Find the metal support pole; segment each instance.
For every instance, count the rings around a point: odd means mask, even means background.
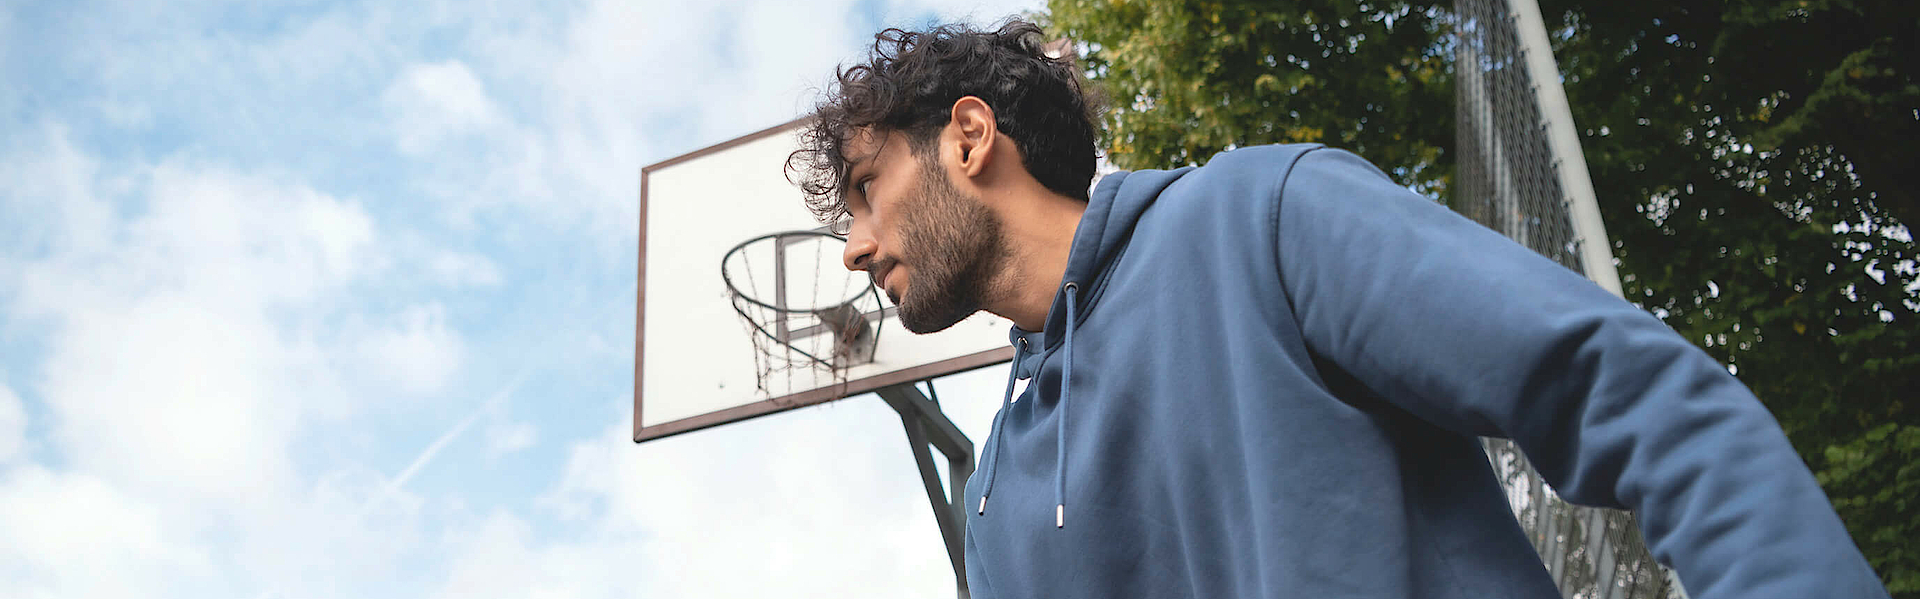
[[[964,512],[964,485],[974,469],[974,456],[972,443],[945,415],[937,403],[921,393],[914,383],[904,383],[878,389],[876,393],[899,413],[924,486],[947,550],[957,580],[958,598],[969,598],[964,561],[964,538],[966,518]],[[937,468],[928,449],[930,444],[947,458],[949,479],[943,489]]]
[[[1537,0],[1507,0],[1526,67],[1555,158],[1556,172],[1569,203],[1571,222],[1579,239],[1583,272],[1588,278],[1617,296],[1624,296],[1623,288],[1612,260],[1611,240],[1606,233],[1572,113],[1551,48],[1551,42]],[[1688,596],[1670,570],[1661,567],[1661,573],[1671,581],[1674,594],[1683,599]]]
[[[1538,104],[1556,161],[1556,173],[1570,204],[1572,224],[1579,239],[1583,275],[1619,297],[1624,293],[1614,264],[1611,245],[1603,225],[1578,134],[1553,55],[1541,13],[1536,0],[1509,0],[1518,40],[1522,48],[1528,75],[1533,82]]]

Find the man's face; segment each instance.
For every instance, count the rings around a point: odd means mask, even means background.
[[[938,161],[936,148],[930,144],[923,157],[915,154],[904,136],[895,132],[884,138],[863,134],[847,145],[850,166],[846,202],[852,221],[844,262],[849,270],[864,270],[897,306],[901,323],[911,332],[923,334],[943,330],[981,309],[989,287],[1005,256],[1002,229],[996,216],[977,198],[955,187]]]

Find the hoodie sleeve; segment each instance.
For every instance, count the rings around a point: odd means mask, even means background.
[[[1559,265],[1404,188],[1352,153],[1324,148],[1306,153],[1284,177],[1275,214],[1281,285],[1311,350],[1345,370],[1387,400],[1425,420],[1463,434],[1513,438],[1561,495],[1578,504],[1633,508],[1655,557],[1674,568],[1695,599],[1762,597],[1887,597],[1809,471],[1761,403],[1718,362],[1680,337],[1656,318]]]

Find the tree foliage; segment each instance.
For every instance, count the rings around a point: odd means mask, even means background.
[[[1334,0],[1293,1],[1281,9],[1254,1],[1195,2],[1056,0],[1051,16],[1058,31],[1093,46],[1082,58],[1093,80],[1106,90],[1114,107],[1105,115],[1109,160],[1123,168],[1155,168],[1198,162],[1231,147],[1284,142],[1321,142],[1362,152],[1384,167],[1393,166],[1408,183],[1436,189],[1444,184],[1446,148],[1452,144],[1452,94],[1449,58],[1438,42],[1447,30],[1438,2],[1414,2],[1383,8]]]
[[[1920,531],[1920,473],[1913,467],[1920,428],[1920,275],[1910,223],[1920,223],[1920,172],[1910,145],[1920,138],[1920,4],[1886,0],[1620,0],[1605,3],[1541,0],[1627,295],[1730,367],[1766,403],[1826,488],[1861,548],[1898,597],[1920,597],[1920,553],[1912,540]],[[1446,202],[1453,169],[1453,59],[1450,46],[1451,2],[1320,0],[1268,3],[1246,0],[1051,0],[1052,30],[1083,43],[1083,66],[1115,104],[1105,117],[1108,159],[1122,168],[1160,168],[1203,161],[1220,150],[1255,144],[1312,140],[1354,150],[1390,171],[1401,183]]]

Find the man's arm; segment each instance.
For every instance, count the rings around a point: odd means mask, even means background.
[[[1770,414],[1725,368],[1648,314],[1541,256],[1392,183],[1382,172],[1348,152],[1324,149],[1305,154],[1287,175],[1276,210],[1281,281],[1310,348],[1398,406],[1437,425],[1468,434],[1513,438],[1559,493],[1575,503],[1634,509],[1655,557],[1675,569],[1695,599],[1763,597],[1886,597],[1886,592],[1849,537],[1827,499]]]

